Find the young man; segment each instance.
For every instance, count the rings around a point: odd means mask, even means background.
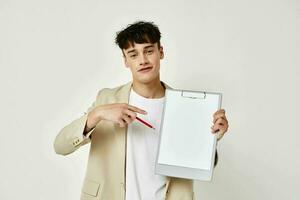
[[[170,87],[160,79],[160,61],[164,56],[163,48],[160,43],[161,34],[157,26],[151,22],[140,21],[128,26],[117,34],[116,42],[122,51],[126,67],[130,69],[132,74],[132,81],[114,88],[104,88],[99,91],[96,99],[84,115],[64,127],[57,136],[54,143],[54,147],[57,154],[66,155],[72,153],[84,144],[91,143],[88,164],[81,194],[81,200],[160,200],[164,199],[173,200],[192,200],[194,195],[193,190],[193,181],[191,180],[155,175],[154,170],[159,134],[159,130],[165,96],[165,89]],[[225,115],[225,111],[221,109],[214,114],[213,119],[212,134],[217,132],[219,140],[228,129],[228,122]],[[151,129],[136,120],[137,116],[152,124],[156,129]]]

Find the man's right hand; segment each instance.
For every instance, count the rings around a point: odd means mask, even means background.
[[[131,123],[132,121],[136,119],[137,113],[143,114],[147,114],[147,112],[146,111],[134,106],[130,105],[126,103],[113,103],[115,104],[111,104],[101,105],[96,107],[88,114],[87,123],[85,128],[85,132],[87,132],[92,129],[102,120],[107,120],[119,124],[120,127],[124,127]]]

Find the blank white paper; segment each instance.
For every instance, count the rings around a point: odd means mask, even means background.
[[[219,104],[219,94],[207,94],[205,99],[200,97],[195,99],[189,98],[185,98],[181,96],[181,91],[175,90],[167,90],[166,99],[161,130],[160,146],[158,156],[158,163],[163,164],[208,170],[211,170],[212,157],[214,141],[215,140],[214,136],[211,132],[211,127],[213,123],[213,113],[218,110]],[[183,94],[189,96],[189,93],[186,92]],[[198,95],[195,92],[193,96]]]

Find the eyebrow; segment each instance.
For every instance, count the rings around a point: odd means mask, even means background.
[[[147,49],[150,48],[155,46],[152,44],[150,45],[148,45],[143,48],[145,49]],[[136,51],[136,49],[134,49],[129,51],[126,53],[128,54],[132,52]]]

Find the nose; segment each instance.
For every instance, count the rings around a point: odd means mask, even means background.
[[[141,65],[147,65],[149,62],[147,56],[148,55],[142,54],[141,55],[139,59],[140,66]]]

